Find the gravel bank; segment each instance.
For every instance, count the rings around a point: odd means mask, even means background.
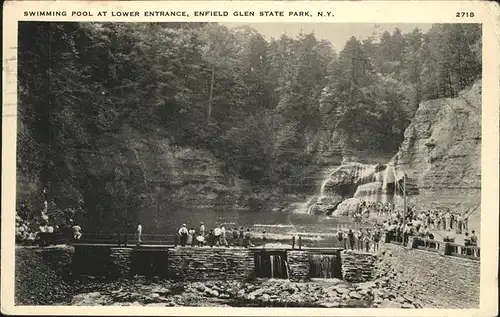
[[[73,295],[73,287],[56,274],[52,267],[43,261],[41,254],[34,249],[17,247],[15,253],[16,260],[15,273],[15,305],[66,305],[70,303]]]

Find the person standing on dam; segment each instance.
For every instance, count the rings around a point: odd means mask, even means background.
[[[239,230],[239,245],[242,246],[243,246],[244,240],[244,228],[241,226]]]
[[[232,245],[235,246],[239,246],[239,242],[238,239],[239,237],[238,228],[234,227],[236,228],[233,228],[232,235],[232,240],[233,238]]]
[[[203,222],[201,222],[200,225],[199,231],[199,235],[203,237],[205,236],[205,227]]]
[[[183,224],[179,230],[178,232],[180,236],[180,240],[181,244],[182,247],[186,246],[186,245],[188,238],[188,230],[186,226],[186,224]]]
[[[357,250],[361,251],[363,250],[363,246],[364,236],[363,228],[360,228],[357,233]]]
[[[344,234],[342,230],[343,229],[339,229],[337,233],[337,239],[340,247],[341,246],[343,245],[344,249],[346,249],[346,239],[344,239],[343,234]]]
[[[194,246],[195,242],[195,232],[194,228],[190,228],[188,231],[187,244],[189,246]]]
[[[226,230],[224,226],[221,226],[220,228],[221,232],[220,237],[220,244],[223,246],[227,247],[228,245],[228,243],[226,237]]]
[[[444,214],[445,221],[445,225],[444,230],[452,229],[451,228],[451,222],[452,216],[449,209],[448,209],[445,215]]]
[[[221,244],[221,237],[222,231],[220,227],[216,227],[213,229],[214,239],[214,243],[216,246],[220,246]]]
[[[355,239],[354,234],[352,230],[353,229],[349,229],[348,236],[349,242],[349,246],[351,250],[354,250]]]
[[[211,228],[208,234],[208,241],[207,241],[210,247],[213,247],[215,242],[215,237],[213,228],[212,230]]]

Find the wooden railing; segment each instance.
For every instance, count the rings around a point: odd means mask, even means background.
[[[447,250],[444,252],[449,255],[468,258],[475,259],[480,258],[480,247],[476,246],[466,246],[453,243],[448,243],[447,246]]]
[[[453,242],[447,241],[441,241],[433,240],[422,237],[410,236],[407,244],[403,243],[403,235],[390,235],[390,234],[386,236],[385,242],[393,244],[402,245],[411,248],[429,251],[451,256],[467,258],[476,260],[480,260],[480,247],[476,246],[468,246],[457,244]]]
[[[413,241],[413,245],[412,247],[417,249],[421,249],[433,252],[439,252],[440,247],[443,242],[426,238],[420,237],[414,237]]]
[[[102,233],[88,233],[84,232],[79,240],[74,240],[68,234],[58,233],[40,233],[40,239],[34,243],[35,245],[46,246],[58,244],[67,244],[80,245],[85,244],[102,245],[131,246],[136,245],[138,241],[136,234]],[[251,237],[252,246],[260,246],[269,243],[284,243],[292,246],[292,249],[312,248],[343,248],[344,244],[348,245],[347,240],[339,242],[335,236],[325,237],[321,240],[310,239],[306,236],[299,235],[296,237],[291,235],[289,239],[271,239],[263,240],[259,235]],[[180,236],[176,234],[142,234],[142,245],[153,246],[157,245],[162,246],[176,246],[181,245]],[[229,246],[244,246],[242,239],[233,240],[232,235],[227,235],[226,238]],[[210,245],[206,236],[205,237],[205,245]],[[197,245],[196,241],[194,244]],[[18,243],[23,244],[23,242]]]

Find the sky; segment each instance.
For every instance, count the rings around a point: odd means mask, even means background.
[[[411,32],[416,26],[424,32],[431,28],[432,24],[401,23],[397,24],[394,23],[390,24],[356,23],[333,23],[329,24],[325,23],[221,23],[231,28],[246,25],[252,27],[269,40],[271,37],[278,38],[283,34],[294,37],[299,34],[301,30],[305,33],[313,32],[318,39],[324,39],[330,41],[333,47],[337,53],[342,50],[347,40],[352,36],[362,40],[372,35],[377,25],[380,33],[387,31],[392,32],[395,28],[399,28],[404,33]]]

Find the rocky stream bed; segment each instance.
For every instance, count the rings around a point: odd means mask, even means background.
[[[21,305],[65,305],[88,306],[158,306],[162,307],[177,306],[276,307],[314,307],[349,308],[360,307],[409,308],[433,307],[432,303],[423,302],[407,291],[407,286],[413,282],[400,278],[400,273],[387,260],[391,255],[391,251],[382,249],[377,258],[372,281],[361,283],[349,283],[339,279],[315,279],[301,282],[279,279],[259,279],[247,282],[232,280],[194,282],[172,281],[159,278],[147,278],[139,276],[127,279],[113,280],[102,278],[84,277],[63,281],[47,266],[18,266],[19,271],[16,275],[16,304]],[[24,252],[17,255],[19,259],[32,260],[38,263],[41,260],[33,258],[33,253]]]
[[[410,295],[403,292],[403,286],[394,286],[389,284],[391,272],[380,273],[376,280],[362,283],[347,283],[339,279],[315,279],[305,282],[292,282],[288,280],[269,279],[249,282],[233,281],[186,282],[174,282],[136,277],[130,280],[121,280],[112,282],[94,280],[80,281],[79,286],[72,299],[71,305],[92,306],[108,305],[119,306],[158,306],[162,307],[175,306],[276,307],[314,307],[347,308],[375,307],[390,308],[422,308],[422,302]]]

